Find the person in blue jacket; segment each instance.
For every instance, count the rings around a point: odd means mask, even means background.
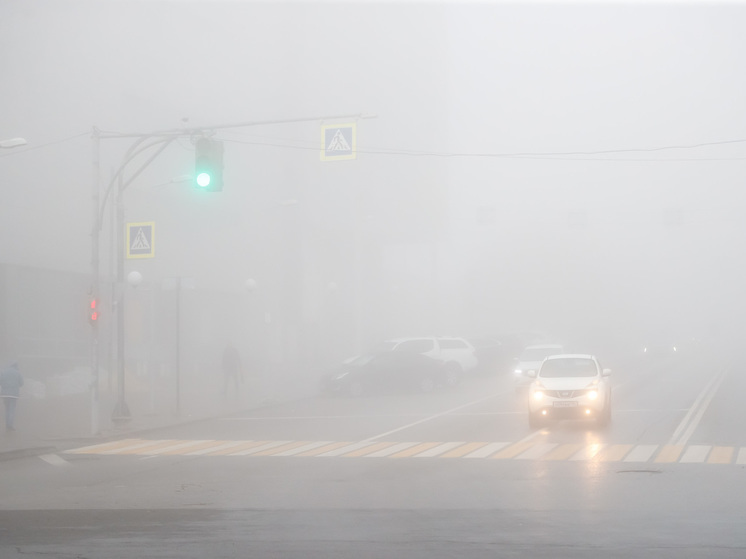
[[[14,425],[17,402],[20,395],[20,389],[24,383],[23,378],[20,372],[17,362],[13,362],[4,370],[0,374],[0,396],[3,400],[5,411],[5,419],[6,431],[14,431]]]

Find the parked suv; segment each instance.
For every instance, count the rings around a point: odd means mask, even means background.
[[[476,367],[477,359],[474,346],[464,339],[459,337],[414,337],[412,338],[400,338],[382,342],[374,347],[372,351],[379,352],[390,351],[419,353],[440,361],[444,364],[447,384],[454,385],[460,382],[464,373]]]

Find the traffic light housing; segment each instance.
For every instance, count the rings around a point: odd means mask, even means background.
[[[92,298],[90,302],[88,317],[89,321],[92,325],[96,325],[98,321],[99,317],[99,302],[97,298]]]
[[[204,137],[200,137],[195,144],[195,168],[194,183],[196,189],[206,191],[221,191],[223,186],[223,142]]]

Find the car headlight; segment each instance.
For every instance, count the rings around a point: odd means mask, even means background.
[[[540,390],[535,390],[533,394],[533,398],[538,401],[542,400],[544,396],[544,392],[543,392]]]
[[[522,370],[520,369],[515,369],[513,374],[520,375],[522,374]]]
[[[594,400],[598,398],[598,391],[594,389],[595,390],[592,390],[588,391],[587,396],[588,394],[589,399]]]

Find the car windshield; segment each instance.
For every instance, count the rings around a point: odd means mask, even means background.
[[[588,358],[563,358],[559,359],[551,359],[544,362],[538,376],[548,378],[579,377],[592,377],[598,374],[597,368],[594,361]]]
[[[523,351],[519,359],[519,360],[524,362],[541,361],[547,357],[561,352],[561,348],[540,348],[528,348]]]

